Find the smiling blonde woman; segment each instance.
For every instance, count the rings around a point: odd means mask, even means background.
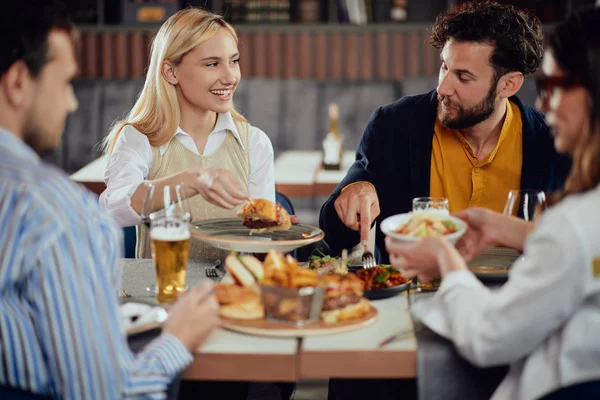
[[[101,202],[112,216],[123,226],[138,225],[145,191],[144,181],[152,182],[160,193],[163,186],[183,183],[185,190],[184,196],[189,199],[194,219],[233,217],[238,206],[249,197],[275,200],[273,153],[272,144],[264,131],[252,126],[234,108],[232,99],[241,78],[239,62],[238,39],[235,31],[222,17],[200,9],[187,8],[170,17],[159,30],[152,43],[150,62],[144,86],[133,108],[123,120],[116,122],[103,143],[109,158],[104,178],[108,188],[101,196]],[[223,255],[217,250],[193,240],[190,252],[190,258],[216,259]],[[138,226],[136,256],[150,258],[149,234],[144,226]]]

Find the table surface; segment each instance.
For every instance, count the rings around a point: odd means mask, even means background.
[[[292,381],[302,378],[351,377],[414,377],[416,369],[416,342],[414,336],[408,335],[382,348],[377,347],[381,340],[398,332],[412,329],[412,322],[409,316],[406,294],[387,299],[371,302],[380,311],[377,321],[365,328],[355,331],[332,335],[309,337],[303,339],[289,338],[271,338],[247,335],[218,328],[195,353],[195,359],[184,375],[185,379],[208,380]],[[151,303],[155,302],[154,295],[146,291],[146,287],[154,282],[155,276],[152,259],[124,259],[123,264],[123,289],[132,296],[130,300]],[[208,263],[190,260],[188,267],[188,286],[202,279],[207,279],[204,272]]]

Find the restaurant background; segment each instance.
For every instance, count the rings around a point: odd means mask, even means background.
[[[76,52],[80,70],[74,85],[80,108],[69,117],[60,149],[44,158],[72,174],[100,156],[99,143],[115,119],[123,117],[132,106],[143,85],[151,38],[162,22],[179,9],[190,5],[203,7],[223,15],[238,30],[241,59],[242,80],[234,96],[235,105],[253,124],[267,133],[275,148],[275,157],[288,150],[320,150],[328,128],[328,104],[339,104],[339,130],[344,136],[344,149],[354,150],[369,116],[379,106],[389,103],[402,96],[427,92],[436,86],[440,52],[429,44],[427,31],[439,13],[457,6],[462,1],[434,0],[228,0],[67,0],[68,8],[82,35]],[[595,0],[507,0],[502,2],[535,12],[542,21],[546,32],[572,9],[583,5],[594,4]],[[323,202],[321,198],[293,199],[295,207],[312,223],[316,222],[316,213]],[[527,80],[518,94],[526,104],[534,104],[535,88],[532,81]]]

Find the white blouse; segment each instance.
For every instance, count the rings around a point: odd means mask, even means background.
[[[150,170],[152,159],[152,149],[147,137],[131,125],[124,127],[107,162],[104,177],[107,188],[100,196],[100,202],[114,219],[122,226],[132,226],[140,223],[141,219],[131,206],[131,198],[137,188],[147,177]],[[275,202],[274,154],[271,141],[263,131],[250,125],[248,142],[250,155],[250,172],[248,184],[249,195],[253,198],[265,198]],[[213,131],[209,134],[203,155],[209,155],[213,153],[220,147],[229,130],[243,147],[242,142],[230,112],[218,115],[217,121]],[[179,140],[185,147],[199,155],[201,155],[192,137],[179,127],[175,135],[175,140]],[[168,143],[159,148],[162,156],[167,149]]]
[[[509,280],[499,290],[491,290],[482,285],[468,270],[454,271],[445,277],[439,290],[434,297],[415,303],[413,314],[433,330],[453,341],[460,354],[475,365],[484,367],[510,364],[510,371],[493,395],[492,399],[528,400],[538,398],[560,388],[587,381],[600,379],[600,188],[596,188],[587,193],[570,197],[546,212],[535,231],[526,241],[524,256],[511,269]]]

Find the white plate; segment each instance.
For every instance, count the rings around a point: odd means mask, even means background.
[[[213,219],[193,222],[191,228],[191,235],[215,247],[226,250],[253,253],[267,253],[272,249],[282,252],[288,252],[323,239],[324,235],[322,230],[313,226],[302,224],[293,225],[289,230],[281,231],[250,234],[250,229],[244,226],[240,218],[228,218],[224,219]]]
[[[503,281],[508,279],[508,276],[513,263],[519,258],[520,254],[519,252],[513,249],[498,247],[494,247],[485,250],[468,264],[469,268],[473,274],[483,281]]]
[[[167,318],[168,314],[164,308],[141,303],[129,302],[119,306],[119,316],[126,331],[127,335],[132,335],[144,332],[161,326],[161,325]]]
[[[412,213],[405,213],[403,214],[399,214],[386,218],[381,224],[381,229],[384,234],[400,241],[416,241],[421,238],[400,234],[395,231],[408,221],[412,215]],[[465,222],[458,218],[451,216],[446,216],[442,219],[449,219],[456,225],[457,231],[451,234],[443,236],[451,243],[455,244],[462,235],[466,232],[467,226]]]

